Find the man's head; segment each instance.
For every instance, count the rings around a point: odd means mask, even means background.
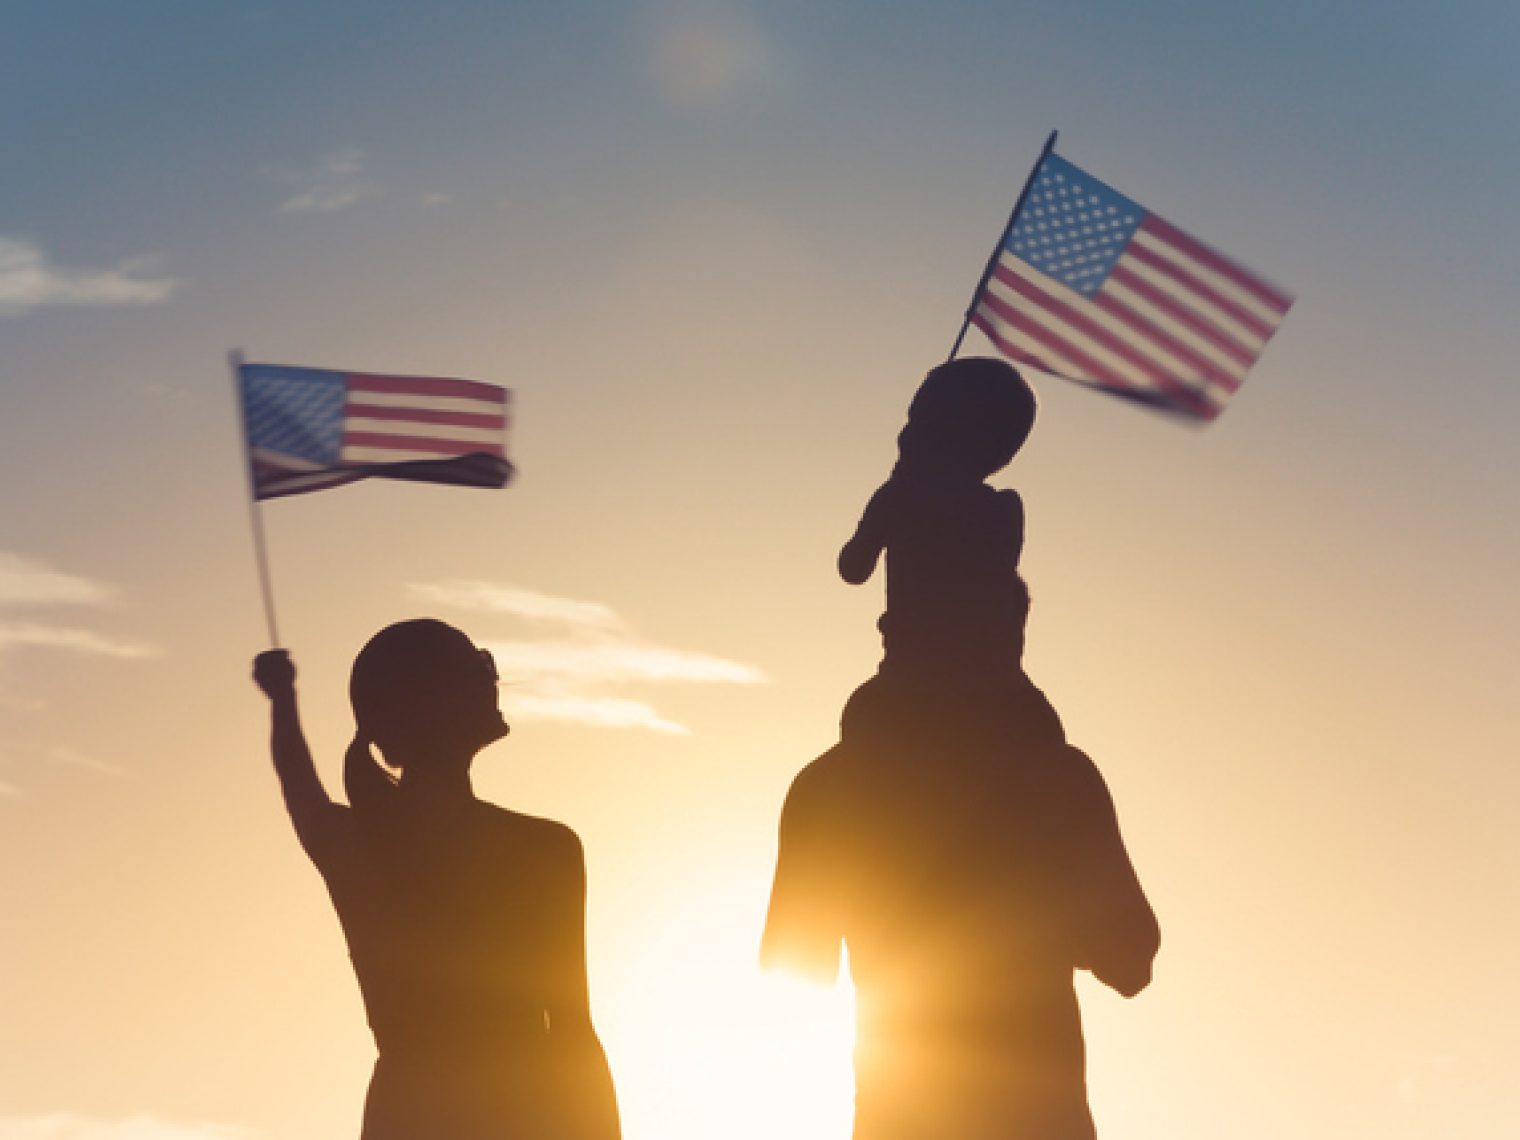
[[[907,424],[898,438],[902,462],[914,467],[922,465],[985,478],[1005,466],[1021,448],[1032,429],[1037,411],[1034,391],[1014,367],[996,358],[963,358],[947,362],[930,371],[910,404]]]

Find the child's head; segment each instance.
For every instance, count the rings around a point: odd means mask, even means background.
[[[908,422],[898,439],[901,463],[913,467],[922,465],[983,479],[1007,465],[1026,441],[1035,420],[1036,402],[1032,388],[1012,365],[996,358],[966,358],[949,361],[930,371],[909,405]]]

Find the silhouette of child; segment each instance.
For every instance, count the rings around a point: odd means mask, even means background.
[[[300,724],[293,665],[285,650],[268,651],[254,659],[254,680],[271,700],[273,761],[297,836],[326,883],[345,935],[379,1053],[365,1106],[362,1140],[500,1140],[506,1136],[553,1140],[618,1140],[619,1123],[613,1083],[589,1013],[584,948],[585,865],[578,837],[561,824],[508,811],[474,798],[469,772],[476,753],[509,731],[498,710],[495,664],[459,630],[437,621],[419,620],[390,625],[369,642],[355,660],[349,690],[359,730],[346,754],[344,775],[350,806],[335,803],[322,787]],[[369,744],[375,743],[401,778],[394,780],[375,762]]]
[[[873,494],[852,537],[839,552],[839,573],[851,585],[868,581],[882,555],[886,554],[886,610],[879,622],[885,653],[877,675],[850,698],[843,719],[843,737],[894,730],[895,721],[908,714],[921,723],[925,714],[959,722],[973,714],[985,719],[996,711],[1030,742],[1063,742],[1059,717],[1023,672],[1021,663],[1030,595],[1017,569],[1024,539],[1024,510],[1017,491],[992,489],[984,480],[1010,463],[1032,430],[1036,406],[1033,391],[1013,367],[997,359],[966,357],[932,369],[910,404],[907,423],[898,437],[899,459],[887,481]]]

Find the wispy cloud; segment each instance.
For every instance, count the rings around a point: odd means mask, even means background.
[[[24,238],[0,236],[0,316],[18,316],[47,307],[104,307],[151,304],[165,301],[179,284],[175,279],[158,274],[155,258],[132,258],[107,268],[72,268],[55,265],[39,246]]]
[[[177,1123],[149,1114],[142,1114],[118,1120],[107,1120],[70,1113],[53,1113],[28,1116],[0,1116],[0,1140],[251,1140],[253,1133],[246,1128],[214,1123]]]
[[[98,656],[125,658],[140,658],[154,656],[155,650],[145,643],[112,638],[81,628],[29,622],[0,622],[0,657],[8,650],[18,647],[48,648]]]
[[[509,694],[511,716],[521,720],[564,721],[608,728],[642,728],[675,735],[686,735],[690,732],[685,726],[662,717],[649,703],[630,698],[567,693],[558,695],[542,690],[520,689]]]
[[[620,617],[606,604],[552,596],[508,585],[477,581],[455,581],[410,586],[411,596],[436,605],[500,615],[534,625],[558,627],[553,638],[476,639],[494,655],[503,680],[509,714],[517,719],[566,721],[611,728],[638,727],[666,733],[686,733],[686,727],[660,714],[651,703],[605,690],[631,684],[757,684],[767,680],[758,668],[702,652],[668,647],[637,637]]]
[[[555,623],[595,630],[623,630],[623,623],[611,608],[601,603],[573,600],[480,580],[452,580],[433,584],[415,584],[409,587],[410,593],[419,600],[453,608],[500,613],[534,622]]]
[[[329,213],[344,209],[379,193],[379,188],[364,177],[364,157],[361,151],[349,148],[330,154],[314,169],[303,173],[285,174],[280,177],[298,188],[294,194],[281,203],[280,210],[284,212]]]
[[[13,745],[0,754],[0,800],[22,799],[28,794],[22,787],[4,778],[8,773],[21,770],[24,766],[30,771],[41,765],[49,764],[64,768],[70,768],[112,777],[124,776],[126,770],[119,766],[87,755],[65,745],[49,747],[23,744],[18,746]],[[0,1127],[0,1140],[5,1140],[8,1135]]]
[[[0,551],[0,606],[65,604],[100,605],[111,601],[114,593],[109,587],[76,575],[66,573],[12,553]]]
[[[67,746],[61,745],[49,749],[45,756],[50,762],[66,767],[77,768],[99,773],[116,775],[122,773],[123,769],[118,765],[89,756]]]
[[[503,677],[536,676],[590,684],[641,682],[667,683],[671,682],[753,684],[764,680],[763,674],[753,667],[703,653],[666,647],[635,639],[619,637],[581,640],[529,641],[486,641],[481,643],[491,650]]]
[[[77,624],[13,617],[9,611],[67,606],[100,608],[115,600],[115,588],[9,552],[0,551],[0,667],[16,651],[31,650],[59,651],[97,657],[129,659],[153,656],[157,649],[145,642],[106,635]],[[113,770],[111,766],[59,745],[45,755],[53,763],[102,771]],[[34,710],[42,706],[29,695],[14,693],[6,686],[0,688],[0,703],[9,708]],[[0,782],[0,796],[17,796],[18,788],[7,782]],[[9,1140],[11,1134],[0,1128],[0,1140]]]
[[[0,661],[11,650],[22,648],[42,648],[107,657],[134,658],[152,656],[155,649],[143,642],[112,637],[76,625],[11,618],[6,611],[64,606],[103,607],[115,600],[115,588],[10,552],[0,551]]]

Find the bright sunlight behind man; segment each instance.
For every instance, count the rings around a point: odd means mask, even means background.
[[[699,987],[683,981],[683,1002],[663,1005],[663,1026],[638,1054],[620,1056],[620,1082],[628,1091],[623,1104],[625,1128],[630,1134],[666,1136],[671,1140],[708,1140],[719,1135],[738,1140],[767,1140],[784,1135],[799,1140],[833,1140],[849,1134],[852,1111],[852,1080],[849,1058],[853,1037],[853,991],[845,981],[827,990],[789,976],[756,974],[744,980],[712,973]],[[671,994],[656,982],[643,998],[658,1002]]]
[[[642,1029],[632,1048],[613,1048],[625,1135],[663,1137],[667,1140],[776,1140],[834,1140],[849,1135],[853,1111],[850,1057],[854,1034],[854,993],[845,971],[836,985],[829,989],[780,972],[762,972],[751,963],[714,959],[700,950],[700,917],[693,913],[691,942],[675,937],[663,943],[659,961],[644,961],[641,971],[648,984],[609,1002],[607,1021],[630,1021]],[[692,946],[688,953],[670,952],[671,946]]]

